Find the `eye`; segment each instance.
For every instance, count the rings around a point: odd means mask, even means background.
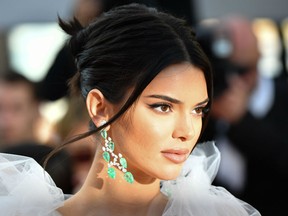
[[[208,107],[204,106],[199,106],[201,107],[196,107],[196,108],[192,110],[192,113],[198,116],[204,117],[207,112],[209,111]]]
[[[150,105],[150,107],[158,112],[165,113],[171,112],[172,110],[171,106],[169,104],[165,104],[161,103],[162,104],[154,104]]]

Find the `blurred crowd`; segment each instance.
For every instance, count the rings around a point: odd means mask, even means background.
[[[224,186],[239,197],[251,203],[264,215],[285,215],[285,201],[280,197],[288,191],[286,183],[288,179],[288,160],[287,156],[288,150],[288,93],[287,72],[284,65],[277,71],[271,72],[275,76],[269,76],[261,71],[260,62],[262,55],[258,38],[251,20],[242,15],[230,15],[223,17],[215,22],[201,22],[197,27],[198,38],[211,61],[214,71],[214,100],[211,111],[210,121],[202,139],[214,140],[219,148],[222,156],[219,172],[213,184]]]
[[[285,59],[280,59],[281,65],[272,77],[263,72],[263,67],[259,67],[264,52],[260,48],[260,41],[252,21],[242,15],[223,16],[221,18],[204,22],[196,21],[193,9],[192,1],[184,1],[176,6],[169,1],[148,1],[78,0],[73,14],[79,21],[81,25],[86,25],[99,14],[117,5],[133,2],[140,2],[163,9],[182,17],[186,17],[191,25],[195,26],[196,35],[201,45],[211,61],[214,74],[214,92],[213,105],[210,111],[210,121],[200,141],[214,140],[221,152],[222,160],[214,184],[220,186],[224,186],[231,192],[254,206],[264,215],[286,215],[286,203],[284,198],[288,191],[288,95],[287,70]],[[77,134],[85,132],[89,129],[89,117],[83,109],[86,109],[85,102],[69,91],[69,82],[76,70],[68,45],[64,43],[43,79],[37,83],[30,80],[19,72],[11,69],[0,73],[0,152],[23,154],[32,157],[43,166],[45,158],[53,149],[57,145]],[[78,190],[86,176],[93,158],[95,148],[89,138],[69,145],[50,160],[47,165],[47,170],[51,175],[57,185],[63,189],[64,193],[74,193]],[[51,103],[64,98],[67,109],[64,116],[49,129],[48,138],[43,140],[42,133],[45,120],[39,111],[42,103]],[[285,45],[281,45],[281,56],[285,56]]]

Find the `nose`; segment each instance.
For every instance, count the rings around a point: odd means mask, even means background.
[[[176,121],[175,122],[175,128],[171,137],[179,139],[182,141],[187,141],[193,139],[193,138],[195,135],[195,128],[193,123],[193,119],[190,114],[186,114],[188,115],[179,116],[178,120]]]

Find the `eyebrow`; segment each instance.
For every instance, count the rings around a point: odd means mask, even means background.
[[[183,102],[179,100],[168,96],[162,95],[157,95],[153,94],[155,95],[149,95],[145,97],[148,97],[160,99],[171,102],[172,103],[179,104],[183,103]],[[204,101],[200,102],[197,104],[196,104],[197,106],[202,105],[209,102],[209,98],[205,99]]]
[[[209,102],[209,98],[208,98],[203,101],[197,104],[197,106],[199,106],[205,104]]]

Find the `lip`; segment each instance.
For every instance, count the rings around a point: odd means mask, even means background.
[[[162,155],[167,159],[173,162],[174,163],[179,164],[184,162],[187,158],[189,154],[189,150],[187,149],[169,149],[161,151]]]

